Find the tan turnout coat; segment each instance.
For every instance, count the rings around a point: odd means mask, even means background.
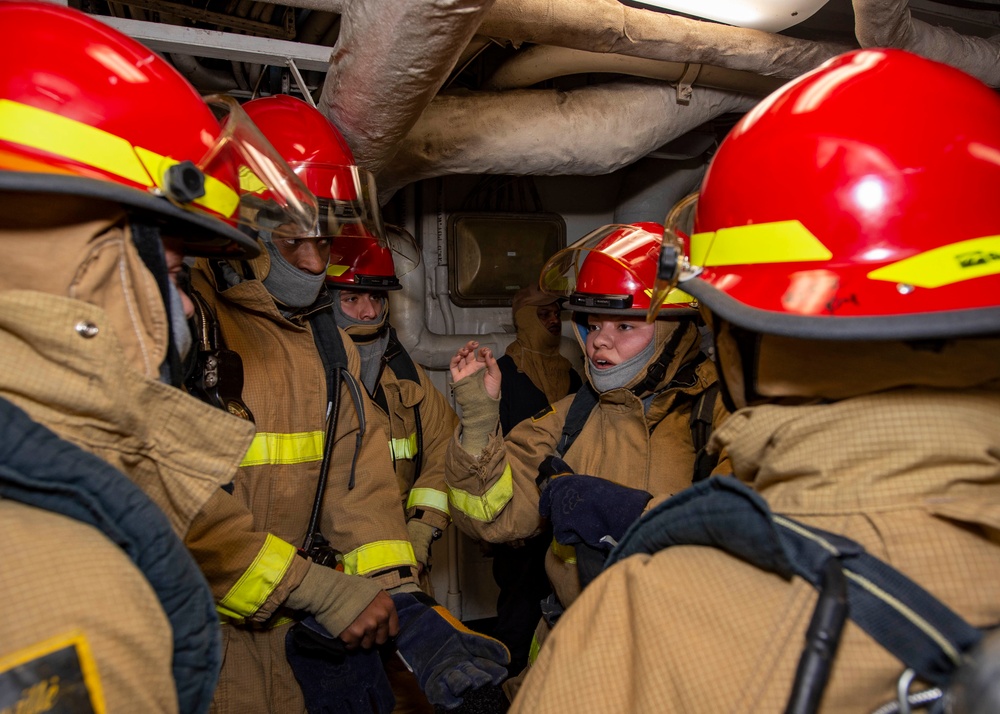
[[[996,389],[966,391],[902,389],[820,406],[762,406],[737,411],[714,437],[727,448],[737,477],[757,489],[775,512],[851,538],[913,579],[977,627],[996,625],[1000,616],[1000,394]],[[515,701],[511,712],[591,712],[605,714],[644,712],[783,712],[817,596],[813,587],[796,577],[789,582],[706,546],[674,546],[651,556],[633,555],[596,579],[554,628]],[[893,698],[902,665],[852,622],[847,623],[821,709],[826,714],[873,711]]]

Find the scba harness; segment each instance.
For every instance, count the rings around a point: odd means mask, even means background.
[[[915,582],[886,563],[867,553],[861,545],[843,536],[821,530],[772,512],[762,497],[733,477],[713,477],[697,484],[656,507],[634,524],[607,558],[606,567],[637,553],[652,554],[675,545],[699,545],[717,548],[745,562],[789,580],[795,575],[804,578],[821,593],[807,635],[807,643],[800,660],[787,713],[815,712],[825,687],[845,620],[849,618],[905,665],[898,707],[883,708],[879,711],[910,711],[911,705],[930,706],[933,713],[943,711],[943,692],[984,635]],[[912,696],[907,688],[916,677],[935,688]]]

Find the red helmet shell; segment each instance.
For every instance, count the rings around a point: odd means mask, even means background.
[[[656,277],[659,256],[664,230],[661,224],[649,222],[640,222],[632,224],[610,225],[598,229],[552,257],[543,269],[540,283],[543,291],[555,295],[568,297],[569,308],[581,312],[620,314],[639,317],[648,310]],[[671,292],[664,304],[664,316],[677,309],[692,311],[691,297],[678,290]]]
[[[1000,207],[995,195],[1000,179],[1000,100],[991,89],[954,68],[898,50],[864,50],[840,56],[775,92],[746,115],[723,141],[702,184],[691,244],[691,264],[704,267],[699,279],[685,282],[683,288],[730,321],[758,331],[813,338],[899,339],[993,332],[1000,328]],[[935,98],[930,116],[928,98]]]
[[[345,288],[359,290],[394,290],[402,288],[396,275],[391,250],[382,242],[367,234],[359,226],[347,226],[338,238],[332,242],[330,260],[327,270],[327,284],[334,289]]]
[[[357,198],[354,187],[336,179],[336,170],[356,164],[352,152],[340,133],[329,120],[316,109],[300,99],[286,95],[276,95],[251,100],[242,107],[265,136],[311,191],[319,198],[353,200]]]
[[[46,2],[0,2],[0,24],[6,31],[0,50],[0,190],[95,196],[130,206],[172,224],[180,224],[179,236],[184,238],[191,253],[233,255],[256,253],[255,244],[232,226],[239,206],[239,183],[235,166],[215,163],[206,195],[183,205],[164,198],[165,172],[182,161],[199,164],[221,134],[220,124],[202,98],[182,76],[154,52],[121,33],[76,10]]]

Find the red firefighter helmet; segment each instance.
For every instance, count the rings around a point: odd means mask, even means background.
[[[841,55],[769,96],[736,125],[719,149],[704,180],[695,215],[689,262],[703,269],[698,278],[680,284],[721,318],[753,331],[809,339],[888,340],[952,337],[997,332],[1000,327],[1000,204],[994,195],[1000,182],[1000,100],[992,90],[954,68],[898,50],[864,50]],[[947,97],[934,105],[933,119],[925,123],[912,120],[927,113],[927,97]]]
[[[618,314],[642,317],[650,307],[663,234],[663,226],[652,221],[622,225],[614,224],[601,227],[551,257],[541,271],[540,286],[546,293],[568,299],[568,308],[578,312]],[[662,304],[666,314],[677,316],[695,314],[690,295],[675,289],[668,294]]]
[[[332,244],[330,261],[327,271],[327,284],[334,289],[351,289],[363,291],[382,290],[396,290],[402,288],[399,279],[419,264],[420,254],[411,235],[403,227],[386,226],[390,247],[364,233],[359,227],[347,226]]]
[[[229,97],[202,98],[186,80],[153,51],[79,11],[49,3],[5,2],[0,3],[0,22],[7,34],[0,50],[0,190],[91,196],[117,202],[172,228],[191,254],[230,256],[257,254],[256,244],[234,226],[238,223],[252,223],[255,211],[243,211],[242,178],[272,187],[274,211],[305,229],[315,222],[315,201],[244,115],[237,102]]]
[[[319,207],[319,225],[315,235],[338,238],[342,235],[369,237],[384,247],[386,243],[374,177],[367,171],[357,166],[349,146],[332,123],[316,109],[303,101],[287,95],[276,95],[252,100],[244,105],[245,111],[305,184],[317,196]]]

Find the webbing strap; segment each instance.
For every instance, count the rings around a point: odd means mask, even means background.
[[[712,477],[695,485],[651,510],[631,527],[607,559],[607,566],[635,553],[652,553],[674,545],[700,545],[718,548],[742,560],[788,579],[797,574],[820,590],[824,565],[831,556],[838,559],[848,580],[849,616],[854,622],[925,681],[943,687],[963,658],[981,639],[982,632],[965,621],[927,591],[894,568],[866,552],[861,545],[845,537],[817,529],[772,512],[762,497],[732,477]]]

